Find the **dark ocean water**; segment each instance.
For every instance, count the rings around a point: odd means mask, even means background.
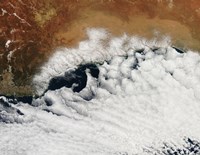
[[[149,42],[145,40],[141,41],[137,38],[124,37],[118,38],[111,38],[107,47],[102,45],[102,39],[106,38],[106,33],[101,30],[91,30],[96,37],[81,43],[78,49],[59,49],[45,65],[41,69],[41,73],[35,76],[34,82],[38,91],[37,97],[27,96],[21,97],[0,95],[0,153],[4,155],[49,154],[56,155],[61,154],[96,154],[131,155],[135,154],[170,155],[196,155],[200,154],[200,78],[200,57],[197,53],[190,51],[185,52],[177,47],[173,47],[169,42],[159,43],[155,41]]]

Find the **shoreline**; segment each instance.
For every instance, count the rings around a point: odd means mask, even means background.
[[[45,2],[32,0],[28,2],[8,0],[3,2],[0,4],[1,12],[0,30],[1,34],[0,37],[1,41],[0,48],[0,85],[4,86],[0,89],[0,93],[15,94],[27,94],[34,93],[31,83],[33,77],[44,63],[49,60],[57,47],[65,47],[72,48],[77,47],[80,41],[87,40],[86,29],[94,27],[103,28],[107,29],[113,37],[118,37],[126,33],[129,35],[136,35],[150,39],[156,37],[158,38],[164,35],[170,36],[173,44],[175,46],[185,50],[190,49],[194,51],[200,51],[200,38],[198,34],[200,33],[199,25],[200,21],[200,0],[190,0],[164,1],[150,0],[147,2],[144,0],[137,1],[133,0],[111,0],[95,1],[85,0],[81,1],[67,0],[60,0],[56,2],[52,0],[46,0]],[[8,73],[4,79],[4,71]],[[17,7],[13,9],[10,4]]]

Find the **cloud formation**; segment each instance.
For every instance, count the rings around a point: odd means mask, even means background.
[[[88,29],[87,32],[88,36],[88,40],[80,42],[78,47],[73,49],[65,48],[61,48],[56,51],[54,55],[50,58],[48,62],[43,65],[39,74],[36,74],[33,80],[33,84],[35,85],[37,95],[41,95],[48,86],[49,81],[54,77],[63,75],[67,69],[73,68],[80,64],[88,63],[93,62],[102,62],[106,60],[110,60],[114,56],[119,55],[123,55],[131,51],[142,49],[147,49],[151,48],[153,49],[159,47],[166,47],[170,45],[170,38],[164,36],[162,42],[155,39],[151,40],[148,40],[144,38],[136,37],[130,37],[125,34],[123,36],[114,38],[107,31],[103,29],[96,29]]]
[[[59,154],[106,154],[120,155],[123,154],[149,154],[151,147],[160,148],[164,142],[172,143],[183,148],[183,138],[190,137],[200,140],[200,58],[199,54],[189,51],[182,53],[175,48],[171,47],[169,40],[167,39],[161,42],[153,41],[148,41],[141,38],[124,36],[119,38],[113,38],[102,29],[98,30],[97,29],[88,30],[89,40],[81,42],[77,49],[59,49],[42,68],[40,74],[36,75],[34,81],[39,94],[41,94],[47,89],[52,78],[59,77],[63,77],[72,70],[76,70],[80,69],[80,64],[95,63],[99,71],[98,78],[91,75],[91,70],[86,68],[83,71],[87,77],[86,85],[81,91],[75,92],[73,84],[68,87],[63,86],[56,89],[46,91],[43,96],[33,101],[31,105],[20,103],[16,104],[15,108],[19,109],[24,115],[22,124],[17,123],[11,124],[1,123],[0,131],[0,149],[8,154],[36,154],[39,152],[41,155],[50,154],[54,155]],[[13,139],[10,143],[6,143],[9,139]],[[75,86],[80,83],[74,82]],[[6,152],[8,148],[12,149]]]

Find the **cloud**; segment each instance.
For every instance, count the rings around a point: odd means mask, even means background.
[[[165,142],[184,148],[184,141],[181,141],[186,137],[192,137],[200,141],[200,90],[200,74],[199,70],[200,66],[200,55],[189,50],[185,53],[181,53],[170,45],[168,39],[160,42],[146,40],[141,38],[124,36],[117,38],[113,38],[102,29],[99,30],[93,29],[88,32],[89,36],[89,40],[83,41],[77,49],[59,49],[41,69],[40,74],[36,75],[34,81],[39,94],[41,94],[48,88],[49,82],[52,78],[59,77],[63,77],[72,70],[79,70],[82,64],[95,63],[99,71],[98,78],[93,76],[90,69],[84,68],[81,73],[87,76],[87,82],[84,88],[79,92],[73,90],[73,85],[69,87],[63,86],[53,90],[46,91],[44,95],[33,101],[32,105],[19,103],[15,106],[25,115],[26,119],[22,125],[16,123],[7,125],[3,124],[0,127],[0,135],[4,141],[12,139],[9,144],[1,142],[0,149],[8,154],[17,151],[15,154],[51,154],[113,154],[148,154],[151,148],[161,148]],[[12,148],[10,152],[6,152],[6,148]],[[105,38],[110,40],[105,44]]]
[[[137,49],[146,49],[160,47],[166,47],[170,45],[170,39],[166,36],[162,41],[154,40],[147,40],[144,38],[134,37],[130,37],[126,35],[126,34],[122,36],[117,38],[113,38],[108,32],[103,29],[96,29],[92,28],[87,30],[89,40],[87,40],[80,42],[78,48],[72,49],[66,48],[62,48],[58,49],[45,65],[42,66],[39,74],[36,74],[33,80],[33,85],[35,86],[37,95],[41,95],[48,87],[49,80],[56,76],[60,76],[64,74],[67,69],[73,68],[78,65],[81,64],[93,62],[102,62],[106,60],[110,60],[114,56],[119,55],[123,55]]]

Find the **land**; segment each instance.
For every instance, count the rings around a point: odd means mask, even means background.
[[[23,0],[0,0],[0,94],[23,95],[34,94],[31,84],[33,75],[39,71],[39,67],[52,55],[56,48],[61,46],[68,47],[76,47],[81,40],[87,39],[85,32],[86,29],[90,27],[100,27],[105,28],[114,36],[119,36],[126,32],[129,35],[137,35],[148,38],[158,37],[165,35],[170,36],[174,45],[183,49],[190,49],[200,51],[200,30],[199,26],[200,20],[200,0],[55,0],[31,0],[27,1]]]

